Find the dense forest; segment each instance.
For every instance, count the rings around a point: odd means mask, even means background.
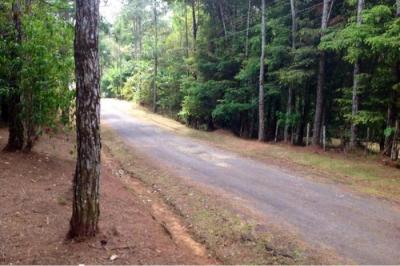
[[[400,1],[328,0],[312,1],[200,0],[160,1],[129,0],[124,2],[122,11],[112,24],[103,19],[100,24],[101,87],[103,96],[132,100],[155,111],[175,118],[194,128],[205,130],[225,128],[244,138],[257,138],[270,141],[283,141],[294,145],[335,146],[348,151],[363,147],[390,156],[395,161],[398,157],[399,121],[400,37]],[[0,90],[2,118],[10,124],[10,148],[31,148],[36,137],[59,121],[69,123],[74,107],[74,69],[73,50],[74,2],[66,0],[38,1],[17,1],[5,0],[0,5]]]
[[[323,145],[324,139],[330,144],[349,150],[371,143],[380,144],[370,146],[394,159],[397,158],[399,91],[400,65],[399,61],[400,1],[345,1],[341,0],[309,1],[284,0],[267,1],[262,13],[262,1],[248,0],[227,1],[223,0],[154,1],[132,0],[125,2],[122,13],[113,25],[103,23],[101,49],[103,67],[102,88],[104,96],[133,100],[156,111],[173,117],[195,128],[207,130],[226,128],[245,138],[263,137],[258,130],[260,124],[265,126],[264,134],[267,140],[283,141],[297,145]],[[265,62],[263,101],[259,102],[260,62]],[[262,33],[265,29],[265,46],[262,45]],[[260,61],[263,47],[265,48],[265,59]],[[259,115],[259,109],[262,102],[264,111]],[[264,13],[265,25],[261,27]]]

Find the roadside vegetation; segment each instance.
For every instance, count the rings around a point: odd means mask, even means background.
[[[247,157],[263,161],[271,165],[275,165],[285,171],[295,171],[307,178],[312,178],[324,182],[329,182],[340,183],[356,191],[393,202],[400,203],[400,169],[390,166],[390,160],[377,154],[370,154],[366,156],[363,150],[357,153],[344,153],[335,149],[329,149],[325,152],[319,149],[298,147],[294,147],[281,143],[260,143],[255,140],[243,139],[236,136],[228,131],[220,130],[212,132],[201,131],[190,128],[172,119],[155,114],[148,110],[135,104],[131,104],[131,113],[136,117],[155,124],[163,128],[164,130],[171,131],[180,135],[194,138],[208,143],[220,148],[241,154]],[[120,104],[130,104],[126,102]]]
[[[113,25],[104,23],[102,49],[104,68],[102,91],[105,96],[132,100],[156,112],[167,115],[191,127],[202,130],[227,129],[243,139],[264,139],[301,147],[310,146],[325,149],[332,146],[346,153],[362,150],[368,153],[378,153],[397,164],[399,149],[399,65],[400,2],[395,0],[381,1],[348,0],[318,1],[277,0],[273,1],[247,0],[220,1],[202,0],[176,1],[153,1],[133,0],[125,3],[122,12]]]

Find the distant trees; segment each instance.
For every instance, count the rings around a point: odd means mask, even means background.
[[[325,133],[327,142],[338,143],[344,150],[364,146],[371,142],[380,143],[382,153],[390,156],[393,145],[399,140],[395,133],[399,107],[398,50],[398,0],[367,1],[361,11],[357,2],[340,0],[302,1],[278,0],[266,3],[266,11],[262,12],[262,1],[224,0],[185,0],[179,1],[159,1],[175,12],[160,12],[159,19],[158,95],[157,104],[160,113],[166,113],[193,127],[208,130],[219,127],[230,129],[240,137],[255,138],[264,134],[266,140],[282,140],[298,145],[312,144],[316,146],[321,145]],[[144,50],[141,58],[130,58],[128,54],[131,36],[129,25],[124,28],[126,40],[120,41],[127,51],[125,58],[127,68],[124,77],[125,90],[131,99],[135,99],[148,106],[152,106],[151,85],[145,80],[153,80],[154,67],[146,68],[151,62],[151,44],[154,37],[150,14],[145,15],[143,31]],[[265,48],[265,74],[259,75],[263,68],[260,57]],[[116,25],[128,25],[122,13]],[[264,78],[264,95],[260,94],[260,77]],[[140,0],[133,0],[126,4],[127,9]],[[262,44],[262,35],[265,30],[265,45]],[[194,49],[188,51],[189,42]],[[265,25],[261,24],[265,14]]]
[[[73,185],[73,210],[70,224],[71,226],[69,236],[75,238],[82,238],[94,236],[98,229],[98,223],[100,212],[99,201],[100,163],[101,151],[100,128],[100,77],[99,54],[99,23],[100,19],[99,10],[99,6],[100,0],[76,0],[76,14],[75,37],[74,50],[75,48],[75,64],[77,92],[76,101],[77,110],[76,115],[77,139],[77,162]]]

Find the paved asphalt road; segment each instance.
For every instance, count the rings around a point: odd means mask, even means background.
[[[153,124],[136,118],[128,113],[131,104],[113,100],[102,100],[102,120],[110,126],[128,143],[158,161],[172,167],[177,174],[189,177],[198,182],[219,188],[248,200],[252,207],[272,217],[283,220],[295,227],[305,240],[317,245],[321,244],[334,248],[338,254],[361,264],[400,264],[400,211],[389,203],[374,199],[354,195],[334,185],[317,183],[294,174],[289,174],[272,165],[245,158],[239,155],[209,146],[192,139],[176,135],[160,128]]]

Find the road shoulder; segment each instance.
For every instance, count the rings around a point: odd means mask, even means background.
[[[182,217],[186,228],[198,242],[203,243],[218,260],[225,264],[329,264],[340,261],[345,262],[326,247],[312,247],[300,239],[294,231],[287,227],[281,227],[269,221],[266,217],[247,209],[240,203],[240,199],[233,200],[221,192],[193,182],[184,177],[174,176],[168,168],[153,161],[145,155],[126,143],[110,128],[103,124],[102,132],[104,147],[120,164],[122,169],[146,184],[153,193],[157,194]]]
[[[290,146],[290,145],[270,143],[260,143],[256,141],[239,138],[230,133],[223,130],[219,130],[212,132],[206,132],[192,129],[174,120],[151,112],[135,104],[124,101],[118,101],[119,105],[137,119],[150,123],[162,129],[184,137],[188,137],[192,139],[213,147],[236,153],[244,157],[253,159],[272,166],[277,167],[284,172],[291,173],[319,182],[335,184],[356,194],[372,197],[389,202],[400,208],[400,169],[385,165],[385,161],[378,155],[350,154],[345,154],[334,150],[325,152],[319,149]]]

